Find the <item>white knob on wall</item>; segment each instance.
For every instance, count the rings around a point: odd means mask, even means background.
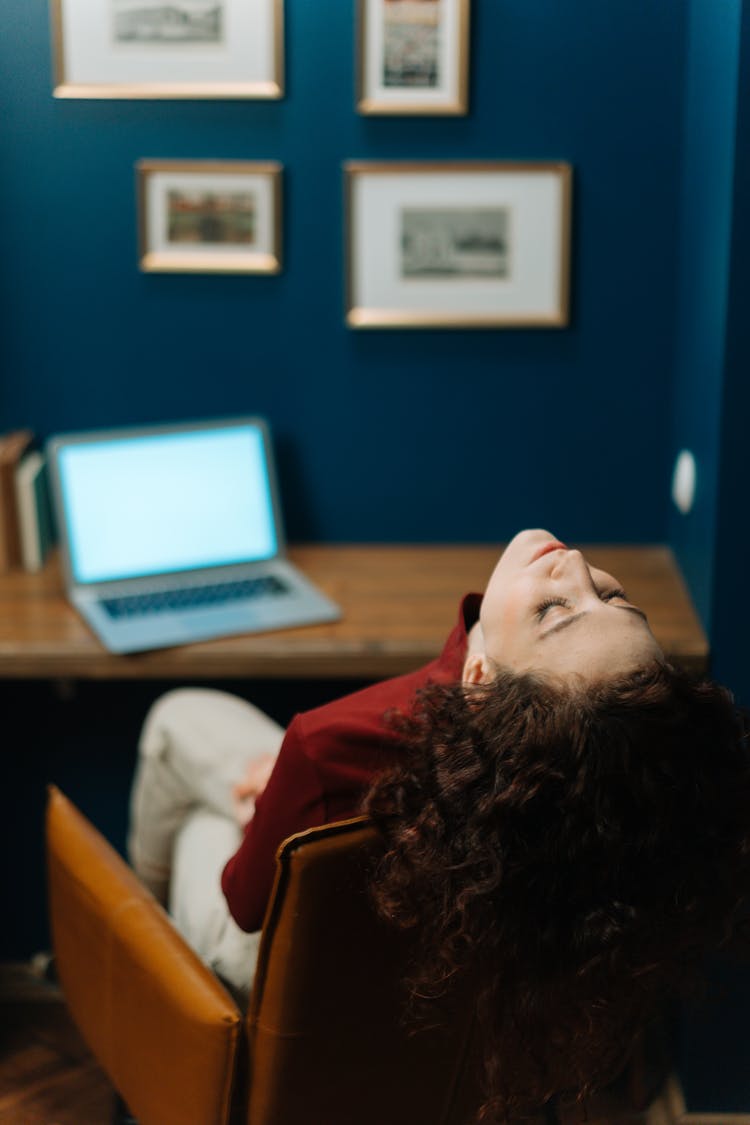
[[[682,514],[690,513],[694,503],[696,480],[696,463],[693,454],[688,450],[682,450],[677,456],[674,467],[672,481],[672,498],[675,505]]]

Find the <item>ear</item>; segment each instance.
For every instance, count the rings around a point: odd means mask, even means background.
[[[476,652],[469,655],[465,661],[462,674],[462,682],[474,685],[487,682],[492,678],[492,671],[489,663],[485,655],[479,652]]]

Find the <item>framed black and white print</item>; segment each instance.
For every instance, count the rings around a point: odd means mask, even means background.
[[[565,326],[569,315],[569,257],[572,168],[566,163],[449,162],[432,163],[351,162],[345,165],[347,217],[347,271],[346,322],[352,328],[413,328]]]
[[[160,0],[51,0],[55,97],[65,98],[113,98],[132,99],[185,98],[280,98],[283,94],[283,0]]]

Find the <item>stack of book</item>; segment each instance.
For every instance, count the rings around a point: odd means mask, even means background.
[[[44,453],[34,446],[33,434],[28,428],[0,434],[0,572],[20,568],[32,572],[40,571],[55,537]]]

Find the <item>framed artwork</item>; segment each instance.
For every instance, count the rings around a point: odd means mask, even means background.
[[[111,98],[134,99],[180,98],[280,98],[283,94],[283,0],[158,0],[51,0],[55,97],[64,98]]]
[[[393,114],[412,115],[430,114],[461,115],[468,111],[469,0],[358,0],[358,85],[357,108],[362,114]]]
[[[346,321],[351,328],[413,328],[563,326],[568,323],[571,192],[572,169],[565,163],[446,162],[434,163],[395,163],[351,162],[344,165],[348,243]]]
[[[139,216],[139,263],[142,270],[150,272],[231,273],[279,273],[281,268],[281,165],[272,162],[143,160],[137,164]]]

